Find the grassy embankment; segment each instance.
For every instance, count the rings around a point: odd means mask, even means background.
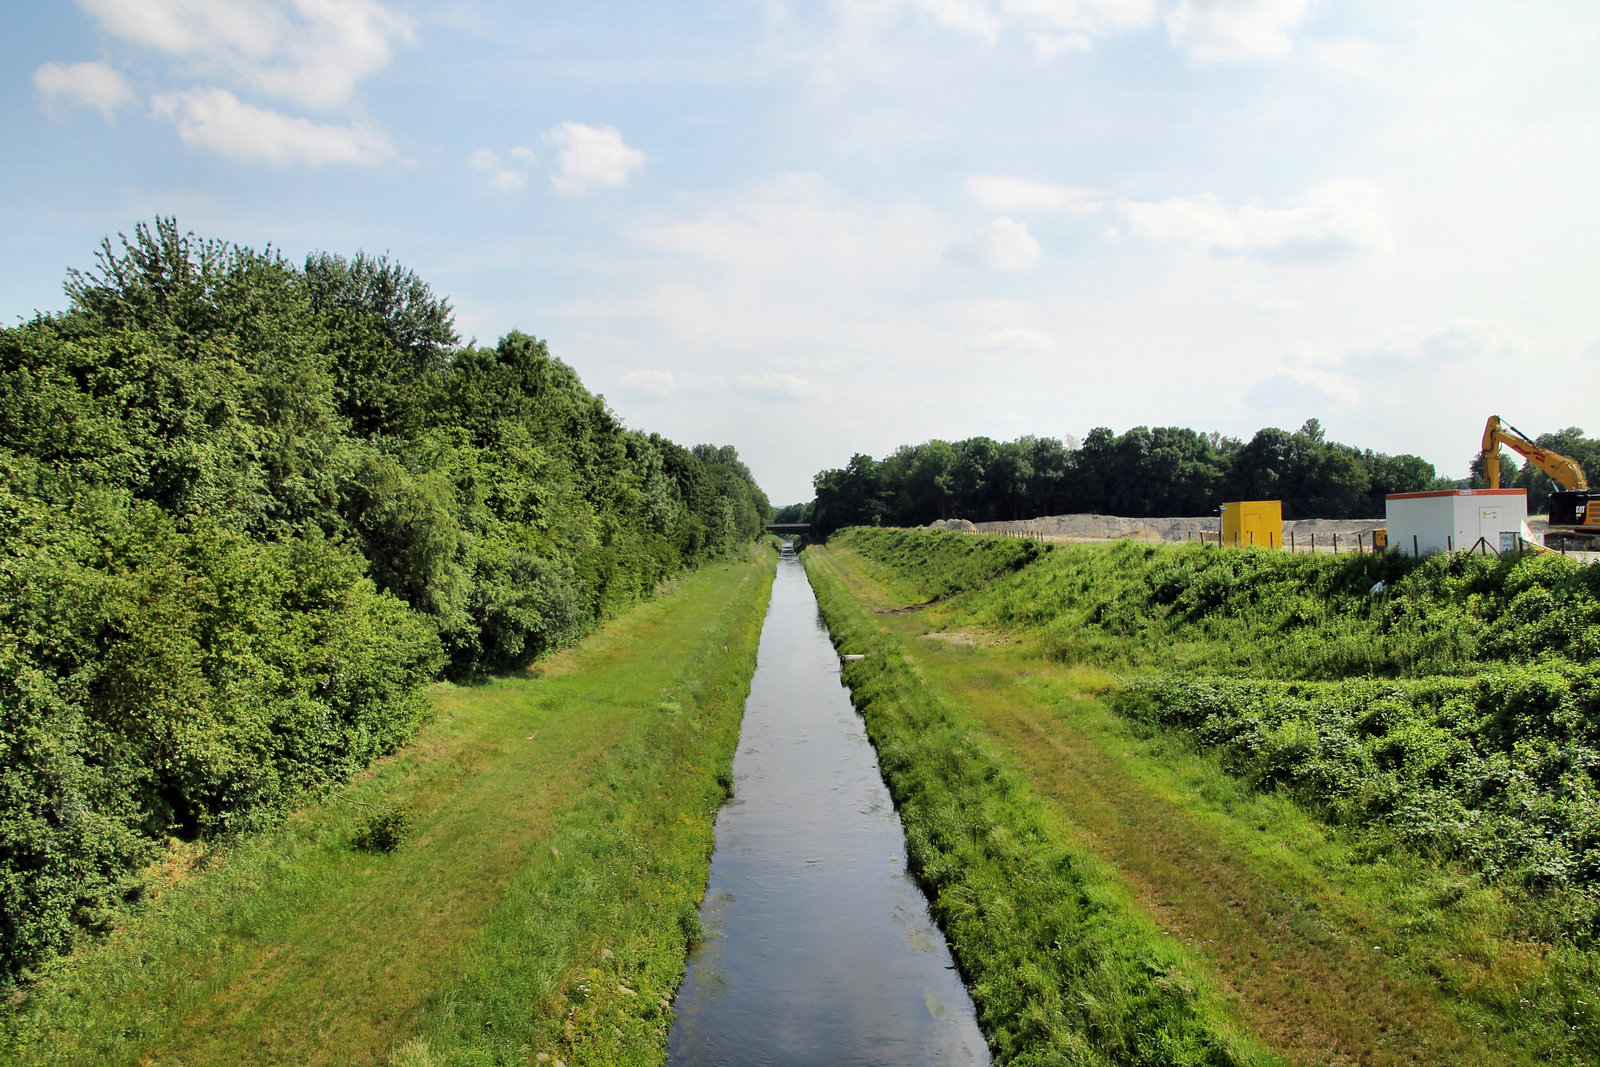
[[[747,563],[711,565],[678,581],[670,594],[627,612],[589,640],[518,675],[475,686],[438,686],[435,718],[411,745],[362,774],[336,796],[295,813],[280,830],[197,857],[173,853],[165,886],[122,930],[65,960],[9,1007],[0,1032],[0,1051],[18,1064],[473,1064],[534,1063],[541,1053],[570,1064],[659,1063],[707,875],[714,819],[724,795],[772,575],[769,549]],[[388,854],[352,848],[365,825],[399,807],[413,827],[398,848]]]
[[[918,810],[927,777],[956,781],[979,763],[995,765],[996,790],[972,783],[966,826],[934,837],[931,861],[917,858],[984,1011],[986,974],[1042,967],[1040,985],[1020,997],[1026,1009],[1086,1032],[1105,1062],[1162,1062],[1101,1041],[1080,1006],[1106,1004],[1105,966],[1061,966],[1065,956],[1038,931],[1014,930],[1004,953],[961,924],[939,857],[1014,832],[980,814],[997,806],[1042,812],[1040,847],[1089,853],[1121,895],[1116,925],[1146,917],[1175,936],[1185,981],[1216,989],[1240,1024],[1289,1060],[1306,1063],[1593,1063],[1597,1054],[1588,1010],[1600,988],[1593,949],[1594,674],[1584,657],[1600,633],[1596,576],[1548,559],[1511,563],[1294,557],[1263,552],[1080,546],[1044,552],[1024,543],[950,535],[858,533],[806,554],[837,640],[869,654],[849,675],[903,806],[914,856],[929,849],[920,826],[951,814]],[[1117,978],[1123,996],[1140,997],[1141,975],[1129,969]],[[984,1016],[990,1032],[1012,1025],[1015,1009]],[[909,765],[900,752],[909,744],[928,749]],[[1368,594],[1382,576],[1387,595]]]

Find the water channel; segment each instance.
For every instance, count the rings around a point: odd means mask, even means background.
[[[982,1065],[990,1062],[971,1004],[921,892],[906,872],[903,832],[860,720],[854,711],[803,567],[786,545],[777,572],[734,762],[735,794],[719,815],[708,891],[701,910],[707,936],[691,958],[669,1041],[670,1063],[682,1067],[755,1067],[759,1065]]]

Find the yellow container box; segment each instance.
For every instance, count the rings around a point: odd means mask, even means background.
[[[1224,503],[1221,507],[1222,519],[1222,545],[1245,547],[1252,545],[1280,549],[1284,544],[1281,500],[1267,501],[1240,501]]]

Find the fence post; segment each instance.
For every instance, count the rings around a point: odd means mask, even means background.
[[[1311,535],[1311,552],[1315,555],[1316,549],[1315,535],[1314,531]]]
[[[1447,552],[1453,552],[1453,535],[1447,535]]]
[[[1338,536],[1336,532],[1333,536],[1333,554],[1338,555]]]
[[[1419,557],[1420,553],[1418,545],[1418,535],[1413,534],[1413,541],[1414,557]]]

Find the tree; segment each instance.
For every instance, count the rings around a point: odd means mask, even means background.
[[[1440,480],[1432,464],[1415,455],[1405,454],[1391,456],[1367,450],[1362,456],[1362,464],[1366,468],[1369,480],[1367,514],[1372,517],[1384,514],[1387,496],[1391,494],[1429,491],[1440,487]]]
[[[320,252],[308,255],[303,269],[313,306],[321,313],[353,312],[373,322],[394,347],[404,354],[408,369],[415,374],[440,371],[460,342],[454,328],[454,313],[448,299],[436,296],[428,285],[411,270],[390,261],[387,254],[375,258],[361,251],[351,260],[335,254]]]
[[[824,537],[841,528],[857,525],[882,525],[888,510],[882,495],[882,485],[876,461],[869,455],[856,453],[846,468],[822,471],[814,479],[815,499],[814,522],[818,528],[817,532]]]
[[[1025,449],[1031,473],[1029,496],[1033,511],[1039,515],[1059,514],[1069,510],[1070,488],[1072,473],[1072,453],[1062,440],[1049,437],[1023,436],[1018,443]]]

